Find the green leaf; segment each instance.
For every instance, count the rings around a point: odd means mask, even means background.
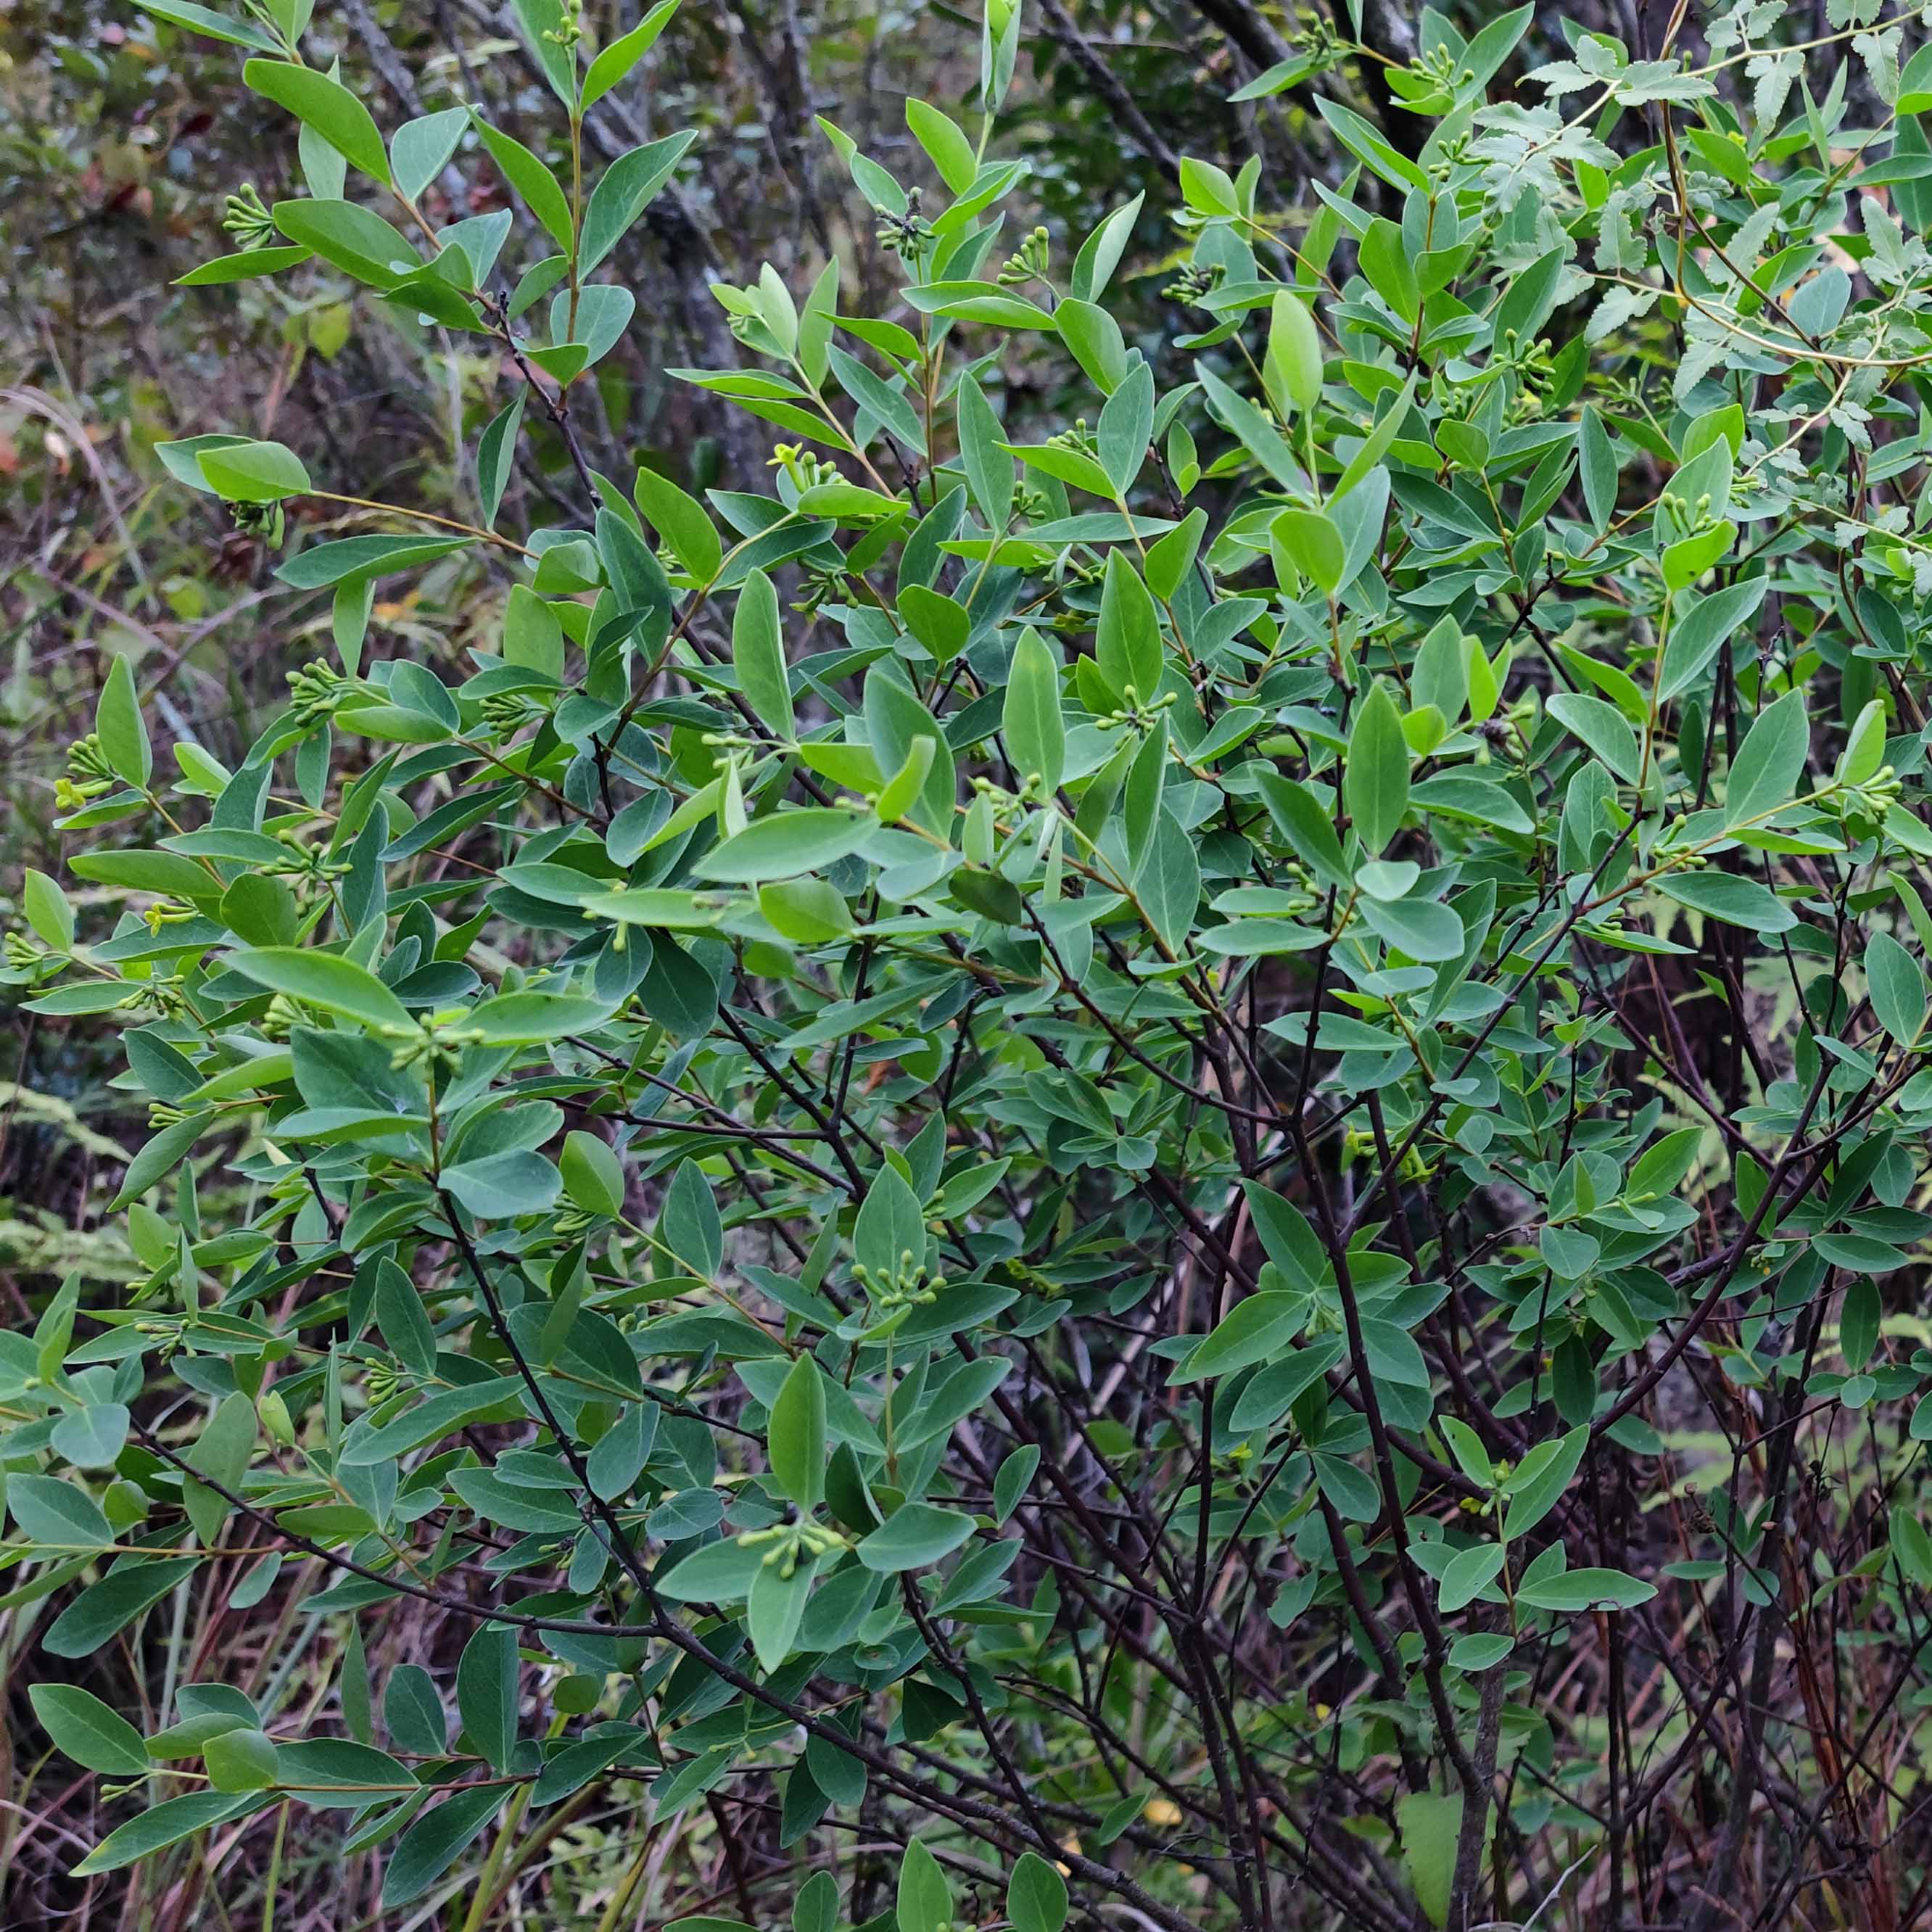
[[[586,1461],[586,1471],[592,1493],[603,1500],[614,1500],[628,1493],[644,1468],[656,1436],[656,1412],[646,1404],[628,1405],[618,1421],[598,1439]]]
[[[561,622],[553,605],[523,584],[512,586],[504,615],[502,654],[506,663],[562,680],[566,658],[566,644]]]
[[[511,1796],[514,1787],[506,1784],[482,1784],[459,1791],[416,1819],[397,1841],[384,1872],[380,1904],[390,1910],[406,1905],[426,1892],[480,1834]]]
[[[209,1480],[232,1491],[241,1488],[259,1435],[256,1414],[250,1398],[238,1390],[222,1400],[201,1432],[187,1459],[193,1468]]]
[[[140,1862],[196,1832],[240,1815],[260,1802],[251,1796],[203,1791],[166,1799],[140,1813],[111,1833],[72,1868],[73,1876],[87,1877],[116,1870]]]
[[[1677,698],[1701,678],[1721,646],[1744,625],[1762,604],[1768,587],[1768,579],[1760,578],[1730,585],[1701,598],[1673,601],[1673,619],[1660,664],[1657,691],[1660,701]]]
[[[1672,874],[1659,881],[1659,890],[1668,898],[1723,922],[1748,928],[1772,936],[1792,929],[1798,922],[1790,907],[1757,881],[1715,870]]]
[[[1399,712],[1385,686],[1378,681],[1372,685],[1358,709],[1352,728],[1342,782],[1342,799],[1353,828],[1369,854],[1379,854],[1394,835],[1408,806],[1411,758]]]
[[[1028,1444],[1015,1450],[1002,1461],[994,1481],[994,1516],[1002,1525],[1010,1518],[1026,1492],[1041,1460],[1041,1452],[1037,1444]]]
[[[944,183],[955,196],[963,195],[971,187],[978,172],[978,162],[971,141],[951,118],[922,100],[908,98],[904,110],[908,127],[932,161]]]
[[[382,1338],[404,1366],[425,1378],[436,1373],[437,1352],[435,1332],[416,1286],[407,1273],[393,1259],[385,1256],[378,1260],[372,1308]]]
[[[699,860],[697,868],[704,877],[726,884],[749,884],[789,878],[824,868],[857,850],[871,836],[878,823],[873,815],[828,807],[809,807],[775,812],[754,822]]]
[[[706,1279],[716,1275],[722,1268],[724,1251],[724,1231],[711,1186],[696,1162],[687,1162],[680,1166],[666,1195],[658,1229],[659,1235],[687,1266]]]
[[[1381,474],[1380,465],[1406,421],[1416,386],[1416,377],[1412,374],[1390,405],[1381,413],[1369,436],[1356,448],[1330,494],[1328,508],[1332,513],[1368,476]],[[1342,514],[1345,520],[1360,508],[1358,506]],[[1379,527],[1381,508],[1376,511],[1376,527]]]
[[[105,1468],[113,1467],[127,1439],[130,1414],[124,1404],[102,1401],[63,1416],[54,1426],[51,1440],[56,1451],[77,1468]]]
[[[1506,351],[1514,344],[1520,348],[1532,344],[1552,315],[1562,274],[1573,251],[1567,244],[1550,250],[1509,282],[1493,312],[1492,340]]]
[[[604,1141],[592,1133],[579,1130],[568,1133],[558,1162],[565,1190],[574,1204],[585,1212],[613,1218],[622,1214],[626,1192],[624,1171],[618,1156]]]
[[[1270,528],[1298,572],[1331,598],[1342,587],[1348,561],[1341,531],[1332,518],[1322,512],[1292,508],[1281,512]]]
[[[1645,1151],[1630,1169],[1626,1198],[1639,1204],[1676,1191],[1695,1163],[1703,1139],[1700,1129],[1688,1127],[1665,1136]]]
[[[94,1694],[77,1686],[40,1682],[28,1687],[33,1710],[57,1748],[71,1760],[91,1771],[121,1777],[142,1776],[152,1768],[139,1731]]]
[[[914,286],[902,291],[906,300],[922,313],[971,321],[1005,328],[1052,330],[1056,326],[1052,313],[1004,286],[980,280],[951,280]]]
[[[209,1778],[217,1792],[244,1792],[268,1789],[278,1781],[278,1750],[271,1739],[260,1730],[244,1726],[227,1731],[208,1739],[202,1754]]]
[[[1316,64],[1313,56],[1297,55],[1270,66],[1250,81],[1226,97],[1230,104],[1272,97],[1298,83],[1309,75]]]
[[[356,580],[368,580],[432,561],[469,547],[471,539],[376,537],[357,537],[322,544],[302,551],[278,567],[274,574],[278,580],[299,590],[317,589]]]
[[[498,995],[472,1006],[465,1017],[465,1026],[475,1030],[486,1044],[496,1046],[541,1044],[595,1030],[612,1016],[614,1004],[583,995],[528,989]]]
[[[1886,742],[1886,715],[1883,700],[1873,699],[1863,706],[1850,732],[1835,773],[1839,783],[1849,786],[1862,786],[1878,772],[1882,765]]]
[[[458,1709],[464,1730],[473,1746],[500,1774],[507,1769],[518,1739],[518,1672],[517,1636],[512,1629],[486,1626],[478,1629],[466,1646],[458,1664],[457,1689]]]
[[[1606,530],[1616,509],[1618,487],[1618,467],[1613,445],[1598,410],[1590,406],[1582,412],[1579,435],[1580,477],[1592,530],[1599,534]]]
[[[1859,1277],[1846,1288],[1841,1305],[1839,1348],[1847,1366],[1855,1372],[1865,1369],[1876,1346],[1882,1326],[1882,1311],[1878,1284],[1869,1277]]]
[[[728,1539],[706,1546],[679,1561],[656,1581],[659,1594],[673,1600],[725,1604],[743,1600],[763,1564],[765,1552],[758,1546],[746,1547]]]
[[[152,770],[152,756],[148,735],[141,714],[131,666],[128,658],[117,655],[112,660],[97,707],[95,728],[102,752],[116,775],[131,787],[146,787]]]
[[[1548,712],[1619,778],[1632,784],[1637,781],[1641,761],[1639,743],[1629,722],[1618,710],[1604,700],[1566,691],[1548,700]]]
[[[860,1562],[870,1570],[893,1574],[923,1568],[939,1562],[968,1540],[974,1528],[973,1518],[958,1512],[920,1502],[904,1502],[882,1526],[863,1538],[857,1546]]]
[[[1438,1418],[1437,1424],[1463,1473],[1481,1489],[1488,1490],[1495,1487],[1497,1473],[1479,1436],[1468,1425],[1451,1415]]]
[[[1270,304],[1270,326],[1264,369],[1271,396],[1293,410],[1304,412],[1313,409],[1320,400],[1324,377],[1324,352],[1320,334],[1307,305],[1297,296],[1283,290],[1275,295]]]
[[[1123,548],[1109,551],[1106,568],[1096,635],[1096,657],[1101,674],[1110,689],[1124,701],[1131,694],[1145,702],[1156,694],[1165,659],[1157,607]]]
[[[1540,1444],[1528,1454],[1510,1474],[1504,1486],[1509,1500],[1504,1519],[1504,1540],[1514,1541],[1528,1534],[1556,1505],[1575,1474],[1589,1442],[1588,1427],[1579,1427],[1555,1442]]]
[[[394,1460],[412,1450],[437,1441],[476,1420],[514,1419],[524,1384],[518,1376],[500,1376],[442,1390],[377,1428],[366,1429],[366,1419],[354,1425],[344,1437],[338,1461],[340,1466],[368,1466]],[[411,1300],[421,1304],[412,1292]]]
[[[1136,362],[1119,384],[1102,410],[1095,434],[1099,458],[1117,499],[1124,501],[1146,459],[1153,432],[1155,410],[1155,391],[1152,371],[1144,361]]]
[[[1016,488],[1013,460],[1005,448],[1001,425],[970,374],[962,375],[955,394],[960,458],[974,500],[989,528],[997,533],[1004,531],[1011,520]]]
[[[781,1669],[790,1657],[810,1596],[817,1570],[817,1562],[806,1557],[790,1565],[762,1562],[752,1580],[746,1596],[746,1623],[759,1664],[769,1673]]]
[[[1030,1850],[1022,1854],[1010,1879],[1006,1895],[1007,1916],[1016,1932],[1062,1932],[1069,1912],[1069,1894],[1066,1882],[1055,1866]]]
[[[1534,831],[1533,821],[1516,799],[1499,784],[1452,772],[1424,780],[1412,787],[1411,805],[1430,814],[1438,813],[1500,830],[1527,834]]]
[[[585,208],[579,248],[579,274],[586,276],[601,263],[662,189],[697,136],[687,130],[628,151],[608,166],[592,191]]]
[[[34,932],[50,947],[62,953],[71,950],[75,933],[75,916],[73,908],[57,883],[46,874],[28,867],[23,869],[22,908]]]
[[[628,76],[650,50],[676,10],[680,0],[660,0],[635,27],[600,50],[591,62],[582,84],[581,106],[585,112]]]
[[[850,908],[843,896],[826,881],[807,878],[766,884],[758,887],[758,910],[784,939],[801,946],[818,946],[841,938],[853,929]]]
[[[1522,1583],[1517,1592],[1518,1600],[1534,1608],[1572,1614],[1591,1608],[1632,1609],[1656,1597],[1655,1587],[1614,1569],[1585,1568]]]
[[[111,1204],[118,1210],[174,1172],[210,1123],[212,1115],[198,1112],[168,1125],[147,1141],[124,1173],[121,1188]]]
[[[1268,766],[1258,764],[1251,767],[1271,820],[1295,854],[1309,868],[1320,884],[1346,892],[1354,884],[1332,824],[1306,787]]]
[[[230,955],[227,966],[258,984],[287,997],[356,1020],[380,1031],[415,1034],[416,1022],[392,992],[372,974],[341,955],[297,947],[271,947]]]
[[[951,1932],[953,1906],[952,1889],[938,1862],[916,1836],[908,1843],[901,1865],[896,1898],[896,1932]]]
[[[1888,1542],[1890,1550],[1904,1577],[1920,1588],[1932,1588],[1932,1538],[1905,1505],[1897,1505],[1890,1510]]]
[[[908,1257],[915,1268],[923,1261],[927,1234],[920,1201],[896,1167],[884,1166],[870,1185],[854,1223],[852,1250],[856,1265],[884,1282],[898,1275]]]
[[[566,14],[564,0],[512,0],[513,10],[538,65],[553,91],[566,108],[574,107],[577,101],[577,36],[573,29],[576,22]]]
[[[868,412],[910,453],[922,460],[928,454],[924,433],[910,401],[902,390],[895,389],[836,344],[828,351],[830,366],[841,388],[861,409]]]
[[[76,854],[68,864],[79,878],[132,890],[191,898],[218,896],[222,890],[219,878],[209,868],[194,860],[171,852],[141,850],[102,850]]]
[[[91,1497],[75,1484],[48,1477],[16,1473],[7,1478],[5,1495],[8,1508],[16,1526],[31,1545],[43,1551],[97,1551],[110,1546],[116,1539],[107,1519]]]
[[[1400,950],[1413,960],[1432,963],[1460,958],[1467,940],[1462,922],[1454,909],[1438,902],[1418,898],[1382,901],[1366,895],[1357,901],[1356,914],[1388,944]]]
[[[505,1219],[548,1212],[561,1190],[561,1178],[556,1167],[539,1154],[527,1150],[515,1149],[466,1160],[442,1170],[440,1186],[479,1220]]]
[[[1430,1924],[1438,1928],[1447,1927],[1464,1804],[1462,1795],[1445,1796],[1424,1792],[1408,1793],[1397,1801],[1396,1808],[1405,1869],[1416,1898]]]
[[[399,194],[412,201],[432,183],[448,164],[471,118],[466,107],[456,106],[410,120],[397,130],[391,140],[391,158],[394,184]]]
[[[1190,512],[1181,524],[1149,548],[1144,564],[1144,575],[1150,589],[1160,601],[1172,602],[1194,566],[1207,522],[1206,512],[1198,508]]]
[[[398,231],[371,211],[343,200],[312,199],[278,202],[271,211],[276,226],[289,240],[307,248],[356,280],[386,291],[421,268],[421,258]]]
[[[234,19],[186,0],[135,0],[143,11],[190,31],[227,44],[254,48],[272,54],[280,51],[276,39],[265,29],[246,19]]]
[[[202,494],[214,494],[200,469],[200,457],[206,452],[245,444],[252,439],[212,432],[176,440],[158,442],[154,446],[154,454],[176,481]]]
[[[1823,1234],[1814,1238],[1814,1250],[1826,1260],[1840,1268],[1872,1274],[1889,1273],[1906,1265],[1909,1258],[1900,1250],[1872,1236],[1854,1232]]]
[[[796,728],[776,590],[764,571],[754,568],[748,573],[740,590],[732,630],[733,661],[744,696],[754,712],[782,740],[791,740]]]
[[[1898,1045],[1910,1048],[1916,1047],[1925,1023],[1928,992],[1923,970],[1909,951],[1887,934],[1875,934],[1867,946],[1863,962],[1873,1012],[1886,1032]]]
[[[1439,1607],[1444,1616],[1455,1614],[1476,1600],[1502,1571],[1508,1554],[1501,1543],[1479,1544],[1460,1552],[1450,1559],[1439,1581]]]
[[[1058,789],[1065,766],[1066,733],[1061,708],[1059,668],[1048,647],[1035,628],[1028,628],[1015,649],[1003,704],[1002,726],[1008,752],[1021,776],[1037,780],[1037,796],[1050,800]]]
[[[1726,806],[1726,824],[1736,826],[1762,818],[1791,800],[1804,770],[1810,747],[1809,725],[1802,692],[1794,690],[1768,707],[1754,722],[1731,768]]]
[[[494,527],[512,472],[521,424],[526,392],[520,390],[511,403],[489,423],[479,441],[477,459],[477,484],[484,528]],[[523,585],[513,586],[512,602],[518,594],[531,595]]]
[[[478,117],[474,124],[502,174],[541,224],[567,253],[573,248],[574,238],[570,202],[562,188],[548,166],[526,147]]]
[[[491,1470],[458,1467],[448,1478],[449,1486],[486,1522],[518,1532],[554,1537],[571,1534],[582,1527],[581,1521],[563,1495],[510,1484]]]
[[[201,473],[210,487],[225,500],[266,503],[307,493],[312,487],[308,472],[296,454],[278,442],[257,441],[227,445],[202,451],[199,461]]]
[[[308,1737],[278,1750],[278,1784],[302,1795],[303,1802],[335,1810],[362,1810],[362,1807],[416,1792],[416,1781],[404,1764],[370,1744],[358,1744],[346,1737]]]
[[[1274,482],[1291,494],[1300,494],[1307,482],[1284,440],[1258,409],[1204,363],[1196,362],[1196,374],[1216,416]]]
[[[826,1394],[824,1378],[816,1362],[808,1353],[799,1355],[771,1408],[766,1430],[772,1484],[806,1514],[815,1510],[824,1498],[826,1450]]]
[[[1359,247],[1361,272],[1376,292],[1404,323],[1415,323],[1420,310],[1420,296],[1414,269],[1401,228],[1385,218],[1372,220]]]
[[[1170,1387],[1229,1374],[1268,1359],[1286,1347],[1308,1317],[1309,1301],[1301,1293],[1264,1292],[1246,1297],[1178,1363],[1169,1377]]]
[[[99,1582],[82,1590],[44,1634],[41,1643],[50,1654],[66,1658],[88,1656],[198,1568],[202,1558],[191,1556],[147,1562],[122,1562]]]
[[[700,504],[667,478],[651,470],[639,468],[632,494],[643,515],[656,527],[680,565],[698,586],[707,586],[716,579],[722,564],[723,550],[715,525]]]
[[[244,64],[243,80],[252,90],[288,110],[361,171],[386,186],[391,182],[389,162],[380,131],[366,107],[346,87],[317,69],[286,62],[256,59]]]
[[[1133,226],[1145,202],[1145,194],[1142,192],[1106,216],[1090,233],[1078,253],[1071,277],[1072,296],[1086,304],[1095,302],[1111,280],[1131,238]]]
[[[1194,158],[1182,158],[1179,167],[1179,179],[1184,197],[1190,209],[1210,216],[1234,217],[1241,212],[1241,200],[1234,182],[1225,170],[1211,162]]]
[[[1254,1180],[1242,1182],[1244,1196],[1268,1259],[1286,1276],[1292,1286],[1313,1294],[1330,1286],[1334,1280],[1333,1266],[1321,1240],[1305,1216],[1292,1204]]]

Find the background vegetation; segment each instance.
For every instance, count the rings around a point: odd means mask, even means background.
[[[320,257],[272,278],[182,285],[313,188],[296,123],[182,8],[0,14],[0,866],[14,913],[0,1050],[0,1926],[1907,1926],[1932,1910],[1924,1713],[1927,254],[1923,8],[687,4],[570,140],[530,9],[322,0],[300,45],[388,132],[452,106],[586,171],[682,130],[696,136],[600,272],[638,298],[627,327],[556,408],[502,332],[422,317]],[[229,776],[280,755],[278,830],[338,826],[385,752],[481,754],[401,767],[384,987],[431,963],[470,971],[411,996],[590,1000],[592,920],[554,874],[627,902],[646,952],[730,920],[717,1015],[680,1029],[664,994],[529,1027],[494,1094],[557,1102],[540,1198],[438,1150],[415,1219],[345,1225],[414,1154],[308,1155],[278,1192],[264,1148],[298,1112],[266,1081],[219,1134],[170,1135],[178,1102],[295,1036],[392,1042],[388,1010],[267,958],[338,884],[218,848],[219,901],[142,872],[188,807],[200,826]],[[484,675],[503,650],[510,574],[552,530],[594,532],[572,692],[616,615],[626,540],[598,478],[662,538],[667,685],[575,752]],[[908,100],[968,130],[985,89],[982,44],[1012,45],[989,159],[1025,170],[982,274],[1058,312],[1083,240],[1140,200],[1103,292],[1118,343],[907,302],[959,184]],[[674,373],[772,366],[764,284],[802,306],[838,262],[855,434],[778,460],[794,433]],[[764,578],[709,577],[650,478],[743,516],[754,492],[794,514],[824,461],[837,556],[773,554],[782,700],[757,656]],[[71,980],[191,910],[244,966],[214,1043]],[[382,576],[346,658],[464,688],[438,746],[410,684],[343,694],[343,604],[276,574],[370,530],[476,530],[473,542]],[[876,873],[903,845],[703,869],[752,820],[866,797],[881,838],[940,837],[953,881],[923,884],[894,930]],[[758,1600],[736,1536],[823,1524],[825,1575],[891,1580],[838,1644]],[[509,285],[551,245],[467,125],[416,200],[425,229],[512,211]],[[301,483],[224,488],[163,446],[214,429],[300,453]],[[994,396],[1033,547],[1000,548],[959,374]],[[942,730],[962,787],[922,836],[880,802],[904,751]],[[658,860],[616,826],[652,794],[740,796]],[[584,1400],[583,1331],[603,1310],[645,1366],[637,1400]],[[424,1792],[367,1812],[343,1749],[459,1789],[412,1838]],[[341,1460],[344,1428],[393,1424],[426,1514]],[[957,487],[967,554],[909,577],[913,526]],[[408,1440],[411,1393],[440,1400],[490,1378],[442,1456]],[[920,641],[953,608],[974,644],[951,679]],[[862,380],[896,362],[926,414],[908,427]],[[194,1553],[118,1621],[112,1580]],[[578,1465],[655,1430],[608,1496]],[[1145,554],[1204,512],[1198,566]],[[591,0],[586,50],[622,36],[634,10]],[[387,1080],[381,1057],[345,1064],[332,1106]]]

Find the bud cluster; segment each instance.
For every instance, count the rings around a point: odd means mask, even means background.
[[[891,1314],[906,1307],[932,1304],[946,1285],[944,1276],[929,1276],[923,1262],[908,1248],[902,1250],[896,1268],[890,1274],[871,1270],[864,1263],[854,1263],[852,1274],[880,1314]]]
[[[740,1548],[764,1550],[762,1563],[766,1568],[777,1568],[782,1580],[790,1580],[801,1561],[816,1562],[852,1547],[850,1539],[833,1528],[809,1520],[794,1520],[741,1534],[736,1540]]]
[[[252,182],[226,198],[222,228],[235,241],[240,252],[251,252],[267,246],[274,240],[276,232],[272,216]]]
[[[875,236],[881,246],[904,259],[916,259],[933,236],[932,226],[920,214],[921,190],[916,184],[907,190],[907,206],[904,213],[884,212]]]
[[[998,280],[1004,285],[1017,285],[1035,280],[1045,280],[1048,276],[1050,262],[1050,236],[1044,226],[1035,227],[998,271]]]
[[[315,659],[288,675],[292,710],[296,722],[305,727],[331,715],[352,692],[352,681],[323,659]]]
[[[1143,704],[1136,686],[1130,682],[1124,686],[1122,708],[1097,715],[1094,721],[1096,728],[1103,731],[1132,727],[1142,731],[1150,730],[1164,713],[1177,703],[1179,693],[1171,692],[1154,696]]]

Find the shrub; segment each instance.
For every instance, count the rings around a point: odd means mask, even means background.
[[[1910,1779],[1932,1544],[1921,1524],[1928,60],[1856,15],[1874,125],[1804,87],[1763,7],[1709,28],[1708,57],[1639,58],[1602,35],[1489,99],[1528,9],[1466,40],[1433,14],[1384,128],[1324,98],[1347,178],[1292,219],[1256,162],[1180,167],[1170,260],[1138,201],[1072,245],[1000,220],[1024,196],[995,118],[1022,31],[1016,0],[988,0],[973,126],[915,101],[916,184],[831,130],[904,272],[890,315],[844,314],[837,263],[718,290],[741,365],[669,372],[773,428],[770,493],[596,473],[572,429],[637,295],[599,278],[690,138],[586,170],[585,113],[650,46],[672,3],[594,53],[562,0],[518,11],[557,99],[555,166],[459,108],[386,137],[338,80],[302,63],[305,8],[153,7],[236,44],[248,84],[299,122],[309,194],[236,200],[236,250],[190,279],[270,275],[311,260],[515,368],[514,398],[467,451],[476,505],[461,521],[353,497],[368,527],[305,542],[298,452],[212,430],[163,447],[173,482],[286,550],[276,575],[333,646],[232,773],[188,742],[160,769],[127,664],[71,754],[72,872],[121,904],[110,934],[31,874],[9,976],[28,1011],[114,1016],[152,1108],[117,1204],[142,1273],[124,1298],[74,1277],[3,1354],[11,1607],[60,1594],[33,1706],[53,1742],[148,1801],[81,1862],[82,1874],[336,1813],[344,1857],[380,1860],[386,1908],[473,1894],[472,1927],[586,1793],[627,1789],[652,1820],[704,1805],[766,1854],[735,1909],[832,1927],[1908,1922],[1926,1844]],[[188,1586],[338,1634],[333,1679],[302,1702],[169,1684],[146,1738],[56,1661],[131,1639]],[[365,649],[378,583],[459,554],[494,574],[500,614],[468,665]],[[567,451],[581,512],[500,526],[527,423]],[[501,171],[508,210],[434,232],[418,205],[459,148]],[[1166,278],[1179,332],[1130,341],[1108,301],[1129,268]],[[1086,398],[1057,434],[1025,434],[1008,392],[1024,371]],[[395,1620],[433,1606],[464,1630],[434,1669],[392,1654]],[[1245,92],[1298,87],[1348,51],[1329,36]]]

